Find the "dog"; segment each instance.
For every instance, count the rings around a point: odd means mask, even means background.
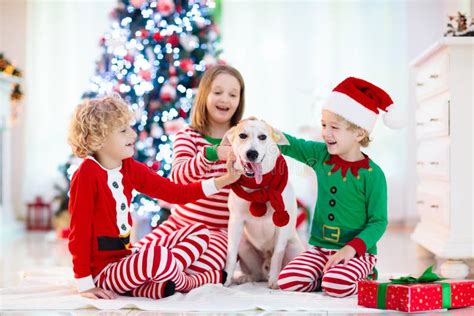
[[[228,250],[225,270],[228,276],[225,286],[229,286],[233,281],[237,283],[267,281],[270,288],[278,289],[278,276],[283,266],[304,251],[304,247],[296,232],[296,220],[297,204],[293,189],[287,180],[288,170],[286,163],[278,148],[278,145],[289,145],[288,141],[282,133],[263,121],[254,118],[243,120],[224,135],[221,145],[230,145],[236,159],[235,168],[244,172],[238,182],[232,185],[228,201],[229,212],[228,239]],[[260,193],[265,194],[272,192],[276,198],[270,202],[262,203],[258,209],[245,194],[256,194],[263,189]],[[235,280],[233,277],[238,257],[243,275]],[[252,188],[240,186],[242,179],[246,183],[255,183]],[[273,185],[279,186],[279,191],[269,189]],[[278,199],[283,205],[275,204]],[[266,206],[266,212],[260,208]],[[265,181],[272,184],[265,186]],[[277,194],[281,191],[280,198]]]

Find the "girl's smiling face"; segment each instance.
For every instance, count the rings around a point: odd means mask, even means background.
[[[209,120],[212,125],[216,125],[229,124],[233,115],[236,111],[240,101],[240,90],[241,88],[238,80],[230,74],[222,73],[217,76],[212,83],[210,92],[207,97],[206,107],[208,114]]]

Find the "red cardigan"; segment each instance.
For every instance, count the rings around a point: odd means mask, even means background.
[[[133,189],[151,197],[161,199],[171,203],[186,203],[200,199],[217,192],[213,179],[186,185],[176,184],[161,176],[145,165],[131,158],[123,160],[121,167],[110,170],[105,169],[94,159],[90,157],[84,160],[72,178],[71,184],[69,208],[71,215],[71,230],[69,238],[69,247],[72,257],[74,274],[78,281],[79,290],[83,291],[95,286],[91,276],[96,276],[107,264],[118,261],[132,252],[128,248],[132,222],[129,208]]]

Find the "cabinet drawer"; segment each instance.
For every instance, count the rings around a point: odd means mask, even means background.
[[[416,128],[417,138],[419,139],[436,136],[449,136],[449,113],[450,97],[449,93],[444,93],[420,103],[416,115]]]
[[[436,178],[444,180],[449,180],[450,145],[449,137],[444,137],[421,141],[420,140],[417,152],[417,159],[416,164],[417,172],[423,177],[427,177]]]
[[[449,56],[447,50],[444,50],[436,55],[429,61],[425,64],[420,67],[416,76],[416,95],[418,100],[420,100],[443,90],[447,89],[448,85],[448,70]]]
[[[449,206],[450,191],[449,184],[441,181],[423,181],[423,178],[417,188],[416,200],[418,212],[422,221],[426,221],[435,222],[445,226],[449,226],[450,220],[450,204]]]

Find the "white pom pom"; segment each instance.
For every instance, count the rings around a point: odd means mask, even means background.
[[[399,107],[394,104],[393,104],[386,108],[387,112],[383,114],[383,118],[384,124],[388,127],[392,129],[399,129],[405,126],[406,124],[406,120],[403,113],[402,112]]]

